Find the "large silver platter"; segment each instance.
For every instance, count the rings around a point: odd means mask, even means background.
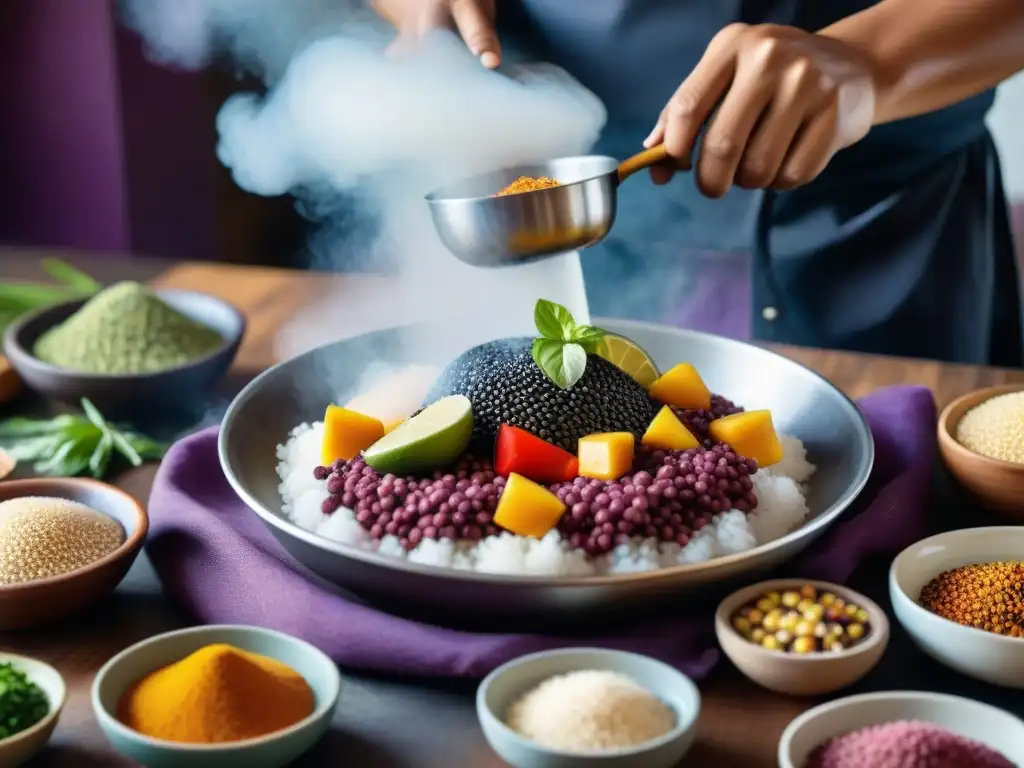
[[[417,565],[325,539],[290,522],[282,515],[274,450],[296,424],[321,420],[326,405],[353,394],[365,367],[385,361],[442,365],[461,350],[428,345],[437,358],[410,356],[408,340],[401,329],[379,331],[320,347],[269,369],[249,384],[235,399],[224,418],[219,440],[220,462],[232,486],[291,555],[328,583],[390,609],[443,618],[532,619],[530,625],[557,619],[607,616],[627,610],[648,608],[686,595],[714,593],[741,577],[749,579],[784,562],[811,544],[837,519],[863,489],[873,465],[874,445],[867,423],[855,405],[826,379],[793,361],[756,346],[708,334],[622,320],[598,319],[594,323],[635,340],[664,368],[684,360],[694,363],[711,389],[750,409],[771,408],[778,429],[801,438],[817,468],[807,497],[813,518],[798,531],[748,552],[647,573],[570,579],[486,575]],[[423,336],[437,339],[444,329],[433,329]]]

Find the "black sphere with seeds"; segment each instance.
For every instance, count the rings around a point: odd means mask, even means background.
[[[523,338],[488,342],[463,353],[444,370],[427,398],[428,403],[448,395],[463,394],[471,400],[475,423],[473,446],[482,455],[490,455],[499,426],[504,423],[521,428],[575,454],[579,437],[602,432],[629,432],[640,438],[655,415],[657,407],[642,386],[615,365],[595,355],[589,355],[583,377],[571,387],[563,390],[553,383],[537,365],[531,354],[532,339]]]

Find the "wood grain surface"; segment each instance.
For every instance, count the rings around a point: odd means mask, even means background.
[[[357,768],[499,768],[503,763],[489,750],[475,721],[471,682],[371,678],[349,672],[333,733],[297,764],[303,767],[348,765]],[[39,657],[60,668],[70,687],[70,697],[50,747],[31,765],[54,768],[120,767],[133,765],[110,750],[92,717],[88,690],[97,669],[117,651],[150,635],[189,624],[191,620],[163,599],[149,563],[142,558],[117,593],[89,612],[52,627],[20,633],[0,634],[0,648]],[[185,263],[173,266],[141,259],[129,262],[60,254],[101,279],[157,277],[157,284],[208,291],[234,303],[249,317],[249,333],[238,360],[238,374],[250,375],[274,363],[276,330],[318,296],[330,295],[341,301],[357,292],[381,288],[378,277],[343,277],[269,269]],[[775,751],[780,732],[791,719],[820,700],[797,700],[771,694],[745,681],[725,662],[701,686],[703,701],[698,744],[683,765],[694,768],[766,768],[776,765]],[[824,374],[853,397],[893,384],[921,384],[932,387],[939,405],[978,386],[1024,381],[1024,371],[1010,371],[806,349],[777,348],[781,352]],[[1024,713],[1021,697],[962,678],[935,665],[916,651],[896,626],[892,643],[880,666],[852,691],[903,688],[940,690],[969,696]],[[933,516],[935,528],[975,525],[990,520],[986,514],[967,506],[941,473],[936,473]],[[872,596],[888,610],[885,581],[886,561],[866,563],[849,585]],[[0,250],[0,276],[36,277],[35,259],[23,254]],[[121,476],[117,483],[145,502],[155,468],[145,467]],[[13,411],[14,405],[0,406],[0,417]]]

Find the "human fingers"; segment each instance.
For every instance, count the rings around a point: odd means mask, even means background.
[[[791,189],[811,181],[821,173],[839,148],[837,144],[837,115],[835,109],[830,108],[820,112],[800,129],[777,175],[771,184],[772,188],[784,190]]]
[[[485,67],[493,69],[500,65],[501,48],[492,17],[488,13],[479,0],[452,0],[451,12],[455,25],[470,51],[477,56]]]
[[[770,102],[777,83],[776,73],[764,65],[755,58],[740,58],[736,74],[726,95],[704,134],[696,167],[696,183],[701,192],[710,198],[719,198],[725,195],[731,186],[752,134]]]
[[[676,170],[674,166],[667,163],[661,163],[651,167],[649,170],[650,176],[653,183],[660,186],[668,183],[674,177]]]
[[[648,147],[664,142],[669,155],[689,166],[694,143],[702,127],[728,87],[735,71],[735,43],[745,29],[746,25],[736,24],[727,27],[714,37],[697,65],[672,96],[662,111],[654,128],[643,144]]]
[[[766,187],[775,180],[787,155],[808,115],[823,101],[824,94],[820,86],[820,74],[807,58],[799,58],[786,70],[767,109],[746,147],[735,176],[736,185],[744,188],[753,189]]]

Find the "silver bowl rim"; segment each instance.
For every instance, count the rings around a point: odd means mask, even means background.
[[[235,415],[260,388],[264,379],[273,375],[278,369],[303,356],[314,354],[324,347],[308,351],[297,357],[278,363],[261,373],[242,389],[225,412],[218,434],[218,456],[221,468],[233,489],[243,502],[268,525],[315,548],[372,565],[420,576],[481,584],[565,587],[615,585],[649,581],[653,577],[668,578],[674,575],[717,569],[781,549],[792,543],[823,531],[851,505],[867,484],[874,466],[875,454],[874,439],[865,416],[850,398],[821,374],[798,362],[758,345],[707,333],[646,322],[613,318],[593,318],[597,326],[608,321],[626,331],[629,327],[682,336],[711,337],[726,347],[752,349],[761,354],[781,359],[802,369],[837,393],[861,431],[860,449],[862,454],[859,475],[835,502],[813,519],[782,537],[745,551],[695,563],[682,564],[649,571],[576,577],[493,574],[423,565],[332,540],[305,529],[264,507],[243,485],[235,475],[228,462],[227,428]]]
[[[458,189],[489,178],[501,175],[526,175],[530,171],[547,166],[560,161],[601,160],[611,164],[608,170],[581,178],[571,182],[561,183],[556,187],[532,191],[524,194],[532,195],[546,193],[562,194],[564,191],[597,179],[601,179],[616,171],[620,162],[613,157],[605,155],[578,155],[557,158],[544,162],[521,164],[478,174],[437,188],[425,195],[424,199],[430,206],[441,206],[452,203],[480,203],[486,201],[495,201],[495,204],[506,204],[512,199],[518,198],[522,199],[520,195],[497,197],[493,195],[480,196],[450,195],[444,194],[446,190]]]

